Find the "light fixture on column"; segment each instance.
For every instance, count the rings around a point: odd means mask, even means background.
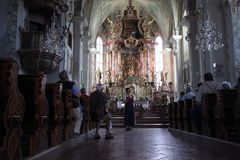
[[[238,12],[240,9],[240,0],[228,0],[228,2],[231,8],[232,12],[238,13]]]
[[[222,33],[216,29],[216,27],[215,23],[209,20],[209,18],[207,18],[202,24],[200,28],[200,30],[196,37],[197,45],[196,44],[196,49],[197,49],[204,52],[206,51],[210,51],[217,50],[223,47],[225,45],[222,42]]]

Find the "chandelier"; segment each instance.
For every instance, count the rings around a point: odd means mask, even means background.
[[[208,51],[218,50],[219,49],[223,47],[225,45],[222,42],[222,33],[216,29],[216,27],[215,23],[209,20],[209,18],[205,18],[207,19],[202,23],[199,33],[196,36],[197,46],[196,44],[196,49],[203,52]]]
[[[60,28],[56,25],[55,21],[54,20],[48,28],[47,26],[47,30],[45,34],[41,37],[40,38],[40,50],[43,52],[45,52],[53,54],[58,54],[63,55],[63,54],[65,50],[65,44],[63,35]]]

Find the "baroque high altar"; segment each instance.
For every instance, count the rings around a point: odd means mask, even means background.
[[[108,84],[111,95],[117,97],[123,97],[125,94],[125,88],[130,87],[135,95],[136,99],[148,98],[152,98],[152,93],[155,87],[154,82],[155,78],[154,69],[155,65],[154,60],[154,37],[152,31],[153,18],[146,18],[141,15],[139,16],[137,15],[137,11],[135,10],[131,0],[130,0],[126,10],[124,12],[123,18],[120,14],[116,16],[115,20],[113,21],[109,18],[107,18],[106,22],[108,29],[108,36],[105,44],[107,47],[107,63],[105,67],[107,68],[107,72],[105,74],[106,79],[105,83]]]

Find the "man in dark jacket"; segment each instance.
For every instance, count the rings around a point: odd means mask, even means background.
[[[92,92],[89,98],[90,106],[90,113],[92,120],[96,122],[96,128],[95,139],[99,139],[102,137],[99,135],[99,131],[100,123],[102,120],[106,121],[106,134],[105,139],[112,139],[113,137],[114,136],[110,133],[111,125],[112,125],[111,118],[106,108],[107,100],[108,99],[106,95],[102,92],[103,90],[103,86],[102,84],[98,84],[96,88],[97,88],[95,92],[94,90],[93,94]]]

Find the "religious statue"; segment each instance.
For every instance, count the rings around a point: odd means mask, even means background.
[[[98,67],[96,74],[96,78],[98,81],[98,83],[101,83],[102,75],[102,74],[99,68]]]
[[[113,38],[114,38],[114,34],[113,36],[114,32],[114,22],[111,20],[109,19],[111,18],[107,18],[107,20],[109,24],[109,29],[110,37]]]
[[[110,67],[106,74],[107,76],[107,82],[110,83],[111,81],[111,74]]]
[[[147,39],[151,38],[152,24],[154,21],[154,19],[153,19],[149,21],[145,21],[143,17],[140,21],[141,26],[140,27],[139,26],[140,30],[144,36],[145,39]]]
[[[165,72],[165,79],[167,82],[168,76],[168,72]]]
[[[161,80],[164,84],[165,80],[164,75],[162,70],[161,72]]]
[[[121,16],[117,16],[115,22],[114,22],[109,18],[107,18],[108,25],[109,31],[110,36],[109,36],[111,39],[120,38],[122,30],[122,27]]]
[[[153,83],[155,79],[155,76],[154,71],[151,71],[151,75],[152,81]]]

